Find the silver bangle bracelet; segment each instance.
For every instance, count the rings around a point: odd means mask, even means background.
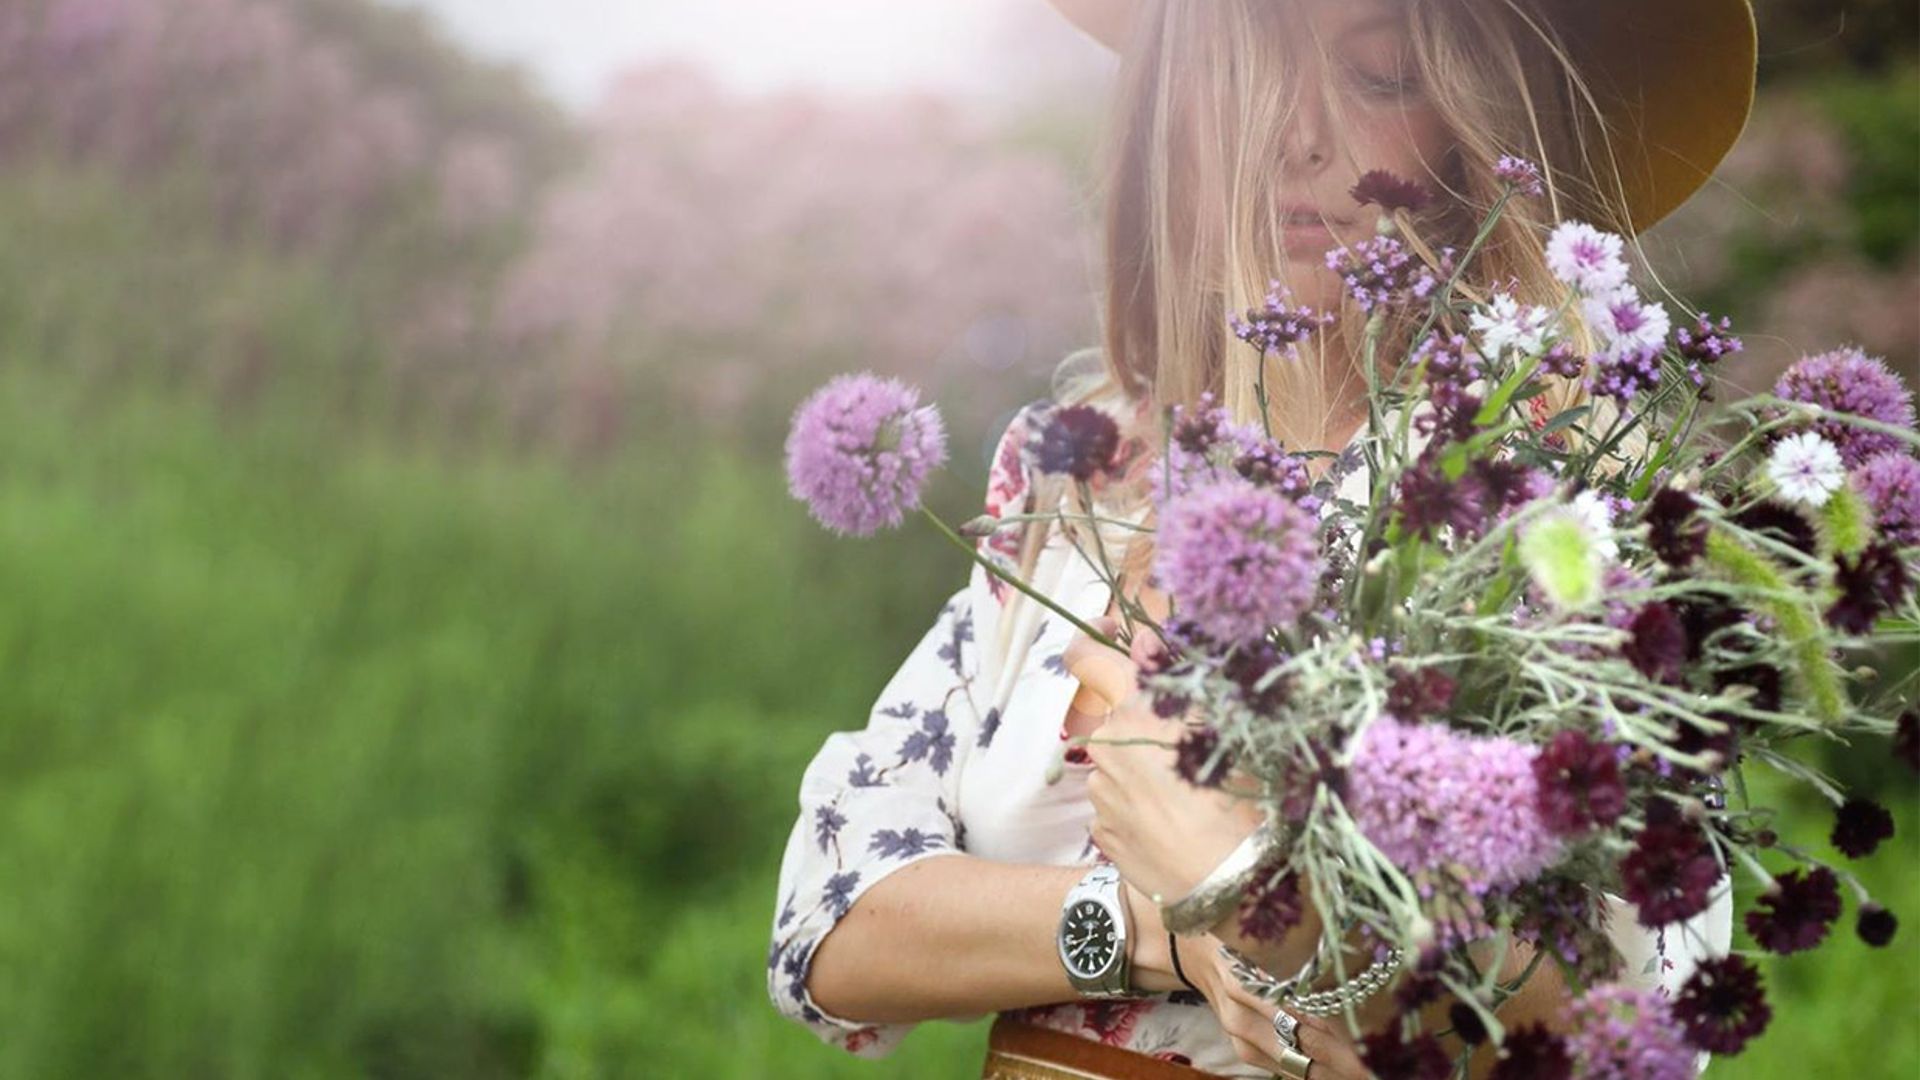
[[[1159,906],[1163,925],[1175,934],[1190,935],[1207,930],[1239,906],[1251,878],[1271,850],[1281,844],[1288,828],[1269,816],[1185,896],[1171,903],[1154,893],[1152,900]]]

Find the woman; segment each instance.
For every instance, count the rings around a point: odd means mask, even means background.
[[[1054,0],[1069,17],[1123,54],[1107,181],[1105,349],[1062,365],[1053,401],[1024,409],[1000,441],[984,506],[994,516],[1048,511],[1074,499],[1067,485],[1028,470],[1024,451],[1041,409],[1074,401],[1108,409],[1126,428],[1134,470],[1095,489],[1096,511],[1121,521],[1151,521],[1144,490],[1163,406],[1215,394],[1238,421],[1258,418],[1252,350],[1231,339],[1224,313],[1253,306],[1275,278],[1302,304],[1339,311],[1337,327],[1360,327],[1323,253],[1370,235],[1374,214],[1346,194],[1369,169],[1418,180],[1440,196],[1415,219],[1430,247],[1463,249],[1500,188],[1492,166],[1505,153],[1542,164],[1546,196],[1515,202],[1476,260],[1469,290],[1498,284],[1529,304],[1561,298],[1539,252],[1548,221],[1573,217],[1631,236],[1696,190],[1744,125],[1753,81],[1752,17],[1743,0],[1648,0],[1599,4],[1543,0]],[[1238,944],[1270,971],[1291,974],[1320,932],[1313,914],[1278,944],[1246,941],[1232,916],[1189,938],[1166,934],[1150,895],[1183,896],[1255,827],[1257,811],[1178,781],[1161,750],[1103,745],[1070,753],[1058,783],[1047,782],[1061,742],[1074,734],[1163,734],[1165,722],[1130,704],[1101,719],[1073,710],[1072,627],[977,568],[882,692],[865,730],[831,735],[802,778],[798,819],[782,862],[768,983],[776,1005],[828,1041],[860,1055],[882,1056],[920,1019],[998,1014],[988,1076],[1368,1076],[1344,1027],[1297,1015],[1297,1032],[1232,976],[1217,943]],[[1269,423],[1290,449],[1342,448],[1363,422],[1365,379],[1352,341],[1335,328],[1297,361],[1268,362]],[[1003,528],[981,546],[1083,620],[1116,611],[1117,599],[1084,559],[1097,541],[1133,584],[1144,580],[1150,546],[1128,529]],[[1057,935],[1064,900],[1100,862],[1112,863],[1129,923],[1127,996],[1102,996],[1064,971]],[[1696,923],[1648,935],[1622,904],[1610,926],[1627,977],[1677,986],[1698,955],[1726,949],[1730,912],[1726,891]],[[1549,963],[1501,1013],[1504,1023],[1560,1024],[1565,991]],[[1379,993],[1360,1012],[1377,1025],[1392,1003]],[[1446,1029],[1444,1000],[1429,1006],[1433,1030]],[[1350,473],[1341,488],[1363,499],[1365,478]],[[1152,611],[1162,603],[1150,590],[1127,590]],[[1472,1074],[1485,1075],[1493,1055],[1479,1053]]]

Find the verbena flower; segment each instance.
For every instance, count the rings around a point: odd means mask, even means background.
[[[1821,866],[1804,873],[1798,870],[1777,876],[1773,888],[1762,894],[1753,910],[1746,912],[1745,924],[1749,933],[1762,948],[1781,956],[1813,948],[1825,938],[1830,925],[1839,917],[1841,906],[1836,877],[1828,868]]]
[[[1470,327],[1478,337],[1482,354],[1498,361],[1510,350],[1523,355],[1533,355],[1545,349],[1553,328],[1554,316],[1552,309],[1537,305],[1522,305],[1510,293],[1501,292],[1494,294],[1487,307],[1474,310],[1470,315]]]
[[[1120,433],[1116,421],[1103,410],[1083,404],[1050,409],[1035,430],[1032,452],[1036,467],[1042,472],[1068,475],[1079,481],[1087,481],[1111,468],[1120,444]]]
[[[1391,236],[1375,235],[1350,248],[1344,244],[1327,250],[1324,264],[1340,277],[1347,291],[1363,311],[1372,312],[1375,308],[1402,306],[1428,297],[1440,281],[1434,270],[1408,250],[1399,240]],[[1450,271],[1451,248],[1442,253],[1442,272]]]
[[[1661,380],[1658,349],[1640,349],[1616,353],[1603,353],[1590,359],[1592,368],[1587,381],[1588,390],[1597,396],[1609,397],[1624,403],[1654,387]]]
[[[1566,1038],[1576,1060],[1581,1080],[1693,1080],[1697,1072],[1697,1051],[1687,1042],[1683,1028],[1671,1013],[1668,1002],[1656,992],[1616,984],[1593,987],[1573,1003],[1570,1030]]]
[[[1586,371],[1587,358],[1564,342],[1556,342],[1543,353],[1540,368],[1543,373],[1567,379],[1576,379]]]
[[[1849,347],[1804,358],[1790,367],[1778,380],[1774,389],[1775,396],[1902,427],[1913,428],[1915,417],[1913,395],[1879,358],[1867,356],[1859,347]],[[1872,431],[1836,419],[1824,418],[1813,422],[1813,430],[1827,438],[1838,450],[1849,467],[1857,466],[1882,453],[1904,449],[1900,440],[1890,434]]]
[[[1639,924],[1651,929],[1692,917],[1708,907],[1712,888],[1722,874],[1708,841],[1698,827],[1683,821],[1651,821],[1636,835],[1634,849],[1622,858],[1619,866],[1624,896],[1636,905]]]
[[[1717,323],[1704,313],[1699,313],[1692,327],[1680,327],[1675,332],[1676,349],[1687,366],[1689,373],[1697,385],[1704,385],[1706,380],[1705,371],[1712,368],[1725,356],[1743,350],[1744,342],[1730,334],[1730,321],[1724,316]]]
[[[1860,858],[1871,854],[1883,840],[1891,838],[1894,834],[1894,822],[1890,813],[1882,806],[1872,800],[1860,797],[1849,797],[1836,810],[1836,820],[1829,839],[1834,847],[1850,858]]]
[[[1259,349],[1263,356],[1276,353],[1297,357],[1299,343],[1318,329],[1332,323],[1336,317],[1331,312],[1321,312],[1304,305],[1294,306],[1286,302],[1291,292],[1274,279],[1265,300],[1265,307],[1248,310],[1244,318],[1230,313],[1228,321],[1235,336]]]
[[[1866,499],[1874,515],[1876,528],[1882,539],[1896,546],[1920,545],[1920,460],[1901,452],[1891,451],[1875,455],[1853,471],[1851,477],[1854,486]]]
[[[1401,178],[1386,170],[1375,169],[1365,172],[1348,192],[1359,205],[1378,205],[1386,213],[1403,208],[1410,213],[1419,211],[1431,203],[1433,198],[1432,192],[1421,183]]]
[[[1559,858],[1562,846],[1538,813],[1538,786],[1533,767],[1535,749],[1507,738],[1468,736],[1439,723],[1411,724],[1383,715],[1361,731],[1348,778],[1347,805],[1360,829],[1375,846],[1410,874],[1442,871],[1476,894],[1529,879]]]
[[[1556,278],[1590,295],[1603,295],[1627,283],[1628,267],[1622,256],[1623,242],[1621,237],[1578,221],[1565,221],[1556,226],[1550,235],[1546,249],[1547,265]]]
[[[1611,359],[1633,354],[1657,352],[1664,347],[1670,328],[1670,318],[1663,304],[1646,300],[1630,285],[1623,284],[1603,293],[1594,293],[1582,298],[1582,311],[1588,323],[1599,336],[1604,345],[1603,355]]]
[[[1315,599],[1321,570],[1315,519],[1281,494],[1235,479],[1202,485],[1169,501],[1162,510],[1155,550],[1155,571],[1184,614],[1206,633],[1225,643],[1261,637],[1270,626],[1292,623],[1308,610]]]
[[[1495,176],[1513,187],[1516,193],[1537,197],[1544,194],[1543,178],[1539,167],[1530,161],[1510,155],[1502,155],[1495,164],[1494,171]]]
[[[1550,829],[1563,836],[1577,836],[1597,827],[1610,827],[1627,808],[1627,791],[1620,772],[1618,755],[1612,745],[1592,740],[1583,732],[1568,728],[1557,733],[1533,762],[1540,816]]]
[[[924,479],[947,460],[946,433],[940,414],[933,405],[921,406],[919,391],[898,380],[862,373],[837,376],[812,394],[796,409],[785,448],[790,494],[806,503],[814,518],[829,529],[853,536],[867,536],[884,527],[898,526],[906,513],[918,508]]]
[[[1232,423],[1225,408],[1214,406],[1211,393],[1203,394],[1197,409],[1174,405],[1165,460],[1149,470],[1153,499],[1160,505],[1201,485],[1238,477],[1258,487],[1272,489],[1300,505],[1309,514],[1317,513],[1321,501],[1312,494],[1312,480],[1304,460],[1265,436],[1258,426]]]
[[[1773,448],[1766,463],[1766,472],[1783,500],[1818,508],[1846,483],[1847,471],[1840,453],[1833,443],[1813,432],[1804,432],[1781,439]]]
[[[1767,1002],[1758,969],[1741,956],[1729,955],[1701,960],[1671,1004],[1672,1015],[1684,1028],[1688,1041],[1699,1049],[1726,1055],[1738,1054],[1748,1042],[1765,1031],[1773,1014]]]

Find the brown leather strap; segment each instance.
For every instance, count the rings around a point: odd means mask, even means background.
[[[1159,1058],[1019,1021],[1002,1014],[991,1027],[983,1080],[1218,1080],[1218,1075]]]

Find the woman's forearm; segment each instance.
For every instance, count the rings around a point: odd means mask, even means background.
[[[847,1019],[878,1023],[975,1016],[999,1010],[1079,999],[1058,958],[1055,933],[1063,900],[1089,867],[1007,863],[961,854],[925,858],[893,872],[864,893],[816,946],[808,979],[809,992],[821,1008]],[[1136,987],[1145,990],[1175,989],[1166,958],[1166,935],[1149,903],[1129,902],[1136,943],[1132,951]]]

